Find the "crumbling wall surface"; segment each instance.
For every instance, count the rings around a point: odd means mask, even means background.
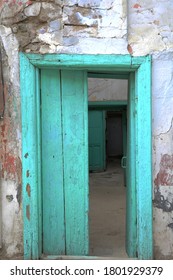
[[[173,259],[173,109],[173,52],[164,52],[153,55],[152,72],[152,83],[153,113],[153,181],[154,186],[153,193],[153,198],[154,238],[155,259]]]
[[[17,0],[13,1],[7,0],[5,1],[1,0],[1,24],[11,28],[17,39],[21,50],[28,52],[52,53],[57,52],[80,53],[127,53],[127,43],[126,39],[127,31],[127,25],[126,0],[87,0],[85,1],[81,0],[65,1],[59,0],[45,1],[23,1]],[[94,44],[98,47],[93,47]]]
[[[1,177],[0,182],[1,186],[0,190],[1,194],[1,214],[0,221],[2,221],[2,249],[1,254],[11,256],[22,252],[22,231],[21,198],[21,140],[20,113],[19,81],[19,72],[18,49],[18,43],[10,28],[5,27],[1,25],[0,28],[0,34],[1,58],[0,64],[2,71],[0,79],[0,86],[1,90],[4,94],[5,100],[5,108],[4,113],[1,117],[0,122],[0,173]],[[1,113],[3,113],[3,109],[1,106]]]
[[[130,52],[134,55],[145,55],[159,51],[165,51],[173,48],[173,16],[172,18],[173,10],[173,0],[130,0],[127,1],[128,5],[128,40]]]

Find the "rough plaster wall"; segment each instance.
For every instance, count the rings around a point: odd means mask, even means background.
[[[173,258],[173,108],[173,53],[161,54],[153,55],[153,74],[152,72],[153,80],[152,90],[153,96],[153,171],[154,189],[153,193],[154,205],[154,236],[155,254],[156,258]]]
[[[89,101],[104,101],[115,100],[113,101],[127,100],[127,86],[128,84],[126,80],[121,80],[115,79],[117,80],[111,79],[91,78],[89,78],[88,81],[88,93]]]
[[[173,258],[172,226],[173,212],[172,202],[173,184],[172,177],[173,163],[172,114],[173,71],[172,67],[173,37],[173,0],[145,0],[137,1],[131,0],[127,1],[128,13],[128,29],[127,24],[126,0],[75,0],[71,1],[51,0],[47,1],[9,0],[0,0],[0,40],[3,46],[3,65],[5,80],[5,86],[6,106],[4,119],[0,121],[0,132],[1,136],[0,143],[0,155],[2,170],[1,186],[3,210],[3,233],[3,247],[9,257],[22,251],[22,229],[21,206],[21,143],[19,83],[19,73],[18,50],[29,52],[49,53],[83,53],[124,54],[129,53],[136,56],[140,55],[153,54],[153,76],[152,80],[153,108],[153,154],[154,234],[155,258]]]
[[[127,31],[126,2],[125,0],[88,0],[84,1],[80,0],[66,1],[57,0],[47,1],[22,1],[18,0],[12,1],[5,1],[1,0],[1,24],[10,27],[17,38],[21,49],[27,52],[42,52],[40,53],[55,52],[82,53],[127,53],[127,43],[126,39]],[[97,48],[93,48],[93,45],[97,45]]]
[[[1,173],[1,193],[2,215],[2,250],[3,254],[12,255],[22,252],[22,231],[21,198],[21,145],[20,108],[19,85],[19,72],[18,49],[18,43],[10,28],[5,27],[1,25],[0,28],[0,35],[2,58],[4,85],[5,101],[6,105],[4,118],[0,122],[0,151]]]
[[[128,35],[129,51],[134,55],[146,55],[150,53],[164,51],[172,49],[173,51],[173,16],[172,18],[173,10],[173,0],[138,0],[140,1],[132,0],[128,1]]]

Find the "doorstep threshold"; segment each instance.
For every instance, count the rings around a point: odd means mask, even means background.
[[[43,254],[41,257],[41,260],[138,260],[135,258],[121,258],[120,256],[120,258],[112,256],[82,256],[66,255],[47,255]]]

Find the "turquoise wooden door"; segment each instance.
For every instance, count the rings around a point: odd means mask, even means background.
[[[126,187],[127,185],[126,192],[126,250],[129,257],[137,257],[137,218],[136,195],[136,180],[135,182],[136,174],[136,168],[135,164],[136,160],[135,155],[136,155],[135,144],[135,77],[133,73],[129,77],[129,90],[128,95],[127,118],[127,147],[126,170]]]
[[[88,133],[88,123],[87,118],[88,106],[86,82],[87,77],[85,71],[47,70],[41,70],[41,120],[42,142],[42,175],[43,209],[43,254],[54,255],[88,255]]]
[[[89,116],[88,120],[89,124],[89,170],[92,171],[101,171],[105,170],[106,166],[105,146],[105,130],[106,126],[105,115],[105,111],[101,110],[89,110]]]

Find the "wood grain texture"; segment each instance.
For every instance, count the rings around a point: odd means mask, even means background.
[[[129,90],[128,95],[127,118],[127,159],[126,176],[127,180],[126,197],[126,249],[129,257],[136,257],[137,251],[137,205],[136,194],[138,186],[136,184],[136,164],[135,166],[136,158],[136,153],[135,146],[136,142],[135,135],[135,123],[136,119],[135,112],[136,107],[135,104],[135,75],[132,73],[129,78]]]
[[[132,57],[129,55],[102,55],[100,54],[96,55],[76,54],[47,54],[43,55],[37,54],[26,54],[26,55],[30,60],[33,64],[39,67],[47,67],[54,66],[62,68],[60,69],[67,68],[75,68],[87,69],[92,69],[95,67],[96,69],[103,68],[101,69],[109,67],[108,68],[110,69],[116,67],[116,68],[125,69],[127,72],[132,63]],[[135,65],[132,66],[135,67]]]
[[[38,155],[37,122],[36,94],[36,70],[34,66],[28,60],[25,55],[21,54],[20,59],[20,74],[21,94],[22,126],[22,170],[23,192],[22,190],[23,198],[23,209],[24,231],[24,259],[39,259],[39,247],[38,245],[39,241],[38,220],[39,222],[38,209]]]
[[[64,162],[64,178],[65,200],[65,211],[66,233],[66,255],[88,255],[88,132],[88,122],[87,118],[88,110],[87,92],[86,88],[87,82],[86,77],[87,79],[86,73],[82,71],[62,71],[62,107],[63,129],[63,140]]]
[[[64,190],[63,167],[62,125],[61,112],[61,99],[60,76],[60,71],[56,70],[52,70],[41,70],[41,86],[42,90],[41,95],[42,105],[41,111],[42,133],[42,179],[43,201],[43,253],[48,254],[65,254],[65,231],[64,208]]]
[[[151,124],[151,58],[147,57],[145,61],[140,66],[137,72],[136,79],[136,100],[137,106],[136,115],[136,175],[137,183],[136,181],[137,189],[137,226],[138,238],[137,236],[138,244],[138,259],[153,259],[153,244],[152,229],[153,231],[152,222],[152,157],[152,139],[151,135],[152,131]]]
[[[37,126],[37,177],[38,179],[37,186],[38,194],[37,192],[38,210],[38,257],[41,256],[42,252],[42,230],[43,232],[42,223],[42,195],[41,168],[42,163],[41,160],[41,117],[40,113],[41,105],[40,77],[40,72],[38,68],[36,68],[36,106]]]

